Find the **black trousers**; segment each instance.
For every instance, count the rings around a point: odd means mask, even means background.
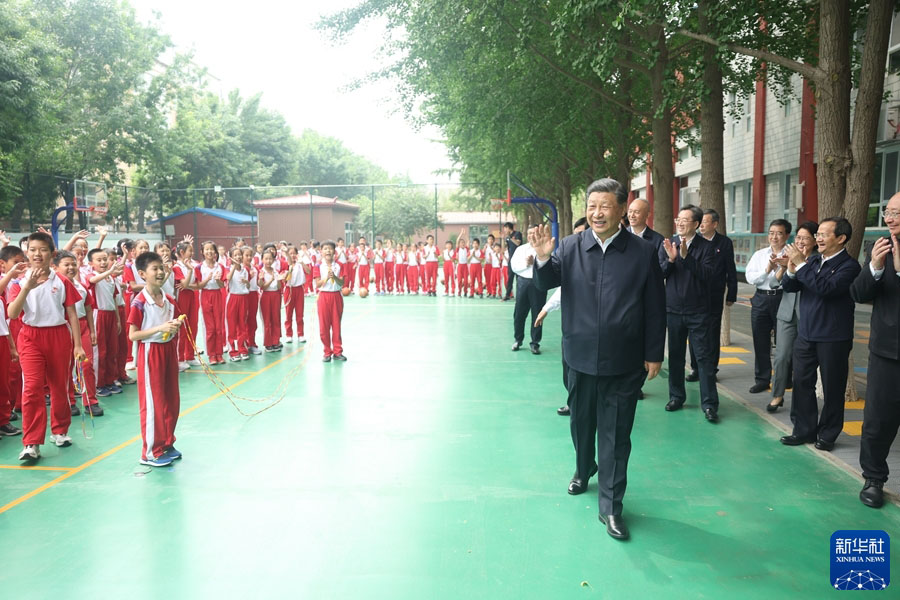
[[[794,383],[791,407],[791,419],[793,423],[793,434],[798,437],[811,440],[817,438],[833,443],[842,431],[844,416],[844,398],[849,368],[848,362],[849,354],[852,348],[852,340],[833,342],[810,342],[798,336],[795,342],[793,355],[794,375]],[[818,368],[821,368],[824,402],[821,415],[818,415],[818,407],[815,388]]]
[[[570,426],[576,453],[576,476],[586,480],[595,461],[598,466],[599,515],[620,515],[627,482],[627,467],[631,449],[630,435],[633,427],[638,395],[643,373],[643,368],[630,373],[612,376],[598,376],[585,374],[570,368],[566,374],[571,404]]]
[[[707,316],[702,314],[687,314],[667,313],[669,384],[669,398],[683,405],[686,399],[685,384],[685,369],[686,343],[688,339],[697,356],[702,409],[711,408],[718,411],[719,401],[716,385],[715,367],[712,361],[708,336],[710,331]]]
[[[718,367],[720,356],[721,342],[721,330],[723,311],[721,306],[717,313],[714,308],[707,318],[709,349],[712,363],[715,368],[715,372],[718,372]],[[698,367],[693,344],[689,345],[690,361],[692,371],[697,371]]]
[[[517,289],[514,310],[514,335],[515,341],[521,344],[524,339],[525,323],[530,311],[531,317],[531,325],[530,330],[531,344],[539,344],[542,338],[542,326],[535,327],[534,322],[546,302],[547,292],[538,290],[531,280],[517,275]]]
[[[769,295],[759,290],[751,298],[751,326],[754,350],[754,370],[756,383],[762,383],[769,384],[772,376],[771,353],[772,341],[772,335],[776,327],[776,317],[782,294]]]
[[[889,359],[870,352],[868,361],[867,384],[860,452],[860,464],[864,478],[886,481],[889,473],[887,462],[888,453],[900,427],[900,360]]]

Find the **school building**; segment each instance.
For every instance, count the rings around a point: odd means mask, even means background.
[[[359,207],[352,203],[341,201],[336,198],[328,198],[307,193],[299,195],[259,200],[252,202],[257,211],[259,238],[263,243],[282,240],[297,243],[303,240],[315,239],[319,241],[341,238],[350,239],[354,237],[354,223]]]

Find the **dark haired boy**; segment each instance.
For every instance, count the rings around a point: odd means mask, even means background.
[[[161,290],[168,276],[161,257],[153,252],[146,252],[136,258],[135,266],[147,285],[133,298],[128,319],[130,340],[138,343],[136,362],[142,443],[141,464],[157,467],[169,465],[173,461],[183,456],[174,446],[175,437],[174,433],[179,413],[180,401],[178,374],[177,333],[181,326],[180,312],[174,299]]]

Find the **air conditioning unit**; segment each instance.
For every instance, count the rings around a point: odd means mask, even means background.
[[[803,212],[803,190],[805,186],[805,182],[801,182],[792,184],[791,203],[792,209],[798,212]]]
[[[689,204],[700,205],[700,196],[699,187],[695,186],[689,186],[680,189],[679,202],[681,206]]]

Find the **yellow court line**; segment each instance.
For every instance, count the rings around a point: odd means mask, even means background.
[[[719,365],[729,365],[746,364],[745,360],[735,357],[720,357]]]
[[[217,374],[253,374],[258,373],[255,371],[246,371],[224,370],[213,370]],[[206,375],[205,371],[198,369],[191,369],[180,372],[180,374],[201,374]]]
[[[0,514],[5,512],[47,490],[59,483],[125,448],[140,439],[139,435],[128,440],[92,459],[74,468],[32,491],[0,507]],[[225,389],[231,390],[283,361],[303,351],[305,347],[283,357],[251,375],[246,377]],[[220,391],[195,405],[181,412],[180,417],[185,415],[221,396],[224,393]]]
[[[723,346],[719,349],[724,353],[750,353],[750,351],[746,349],[740,347],[732,346]]]
[[[44,471],[69,471],[74,469],[74,467],[60,467],[38,466],[9,465],[0,465],[0,469],[21,470]]]

